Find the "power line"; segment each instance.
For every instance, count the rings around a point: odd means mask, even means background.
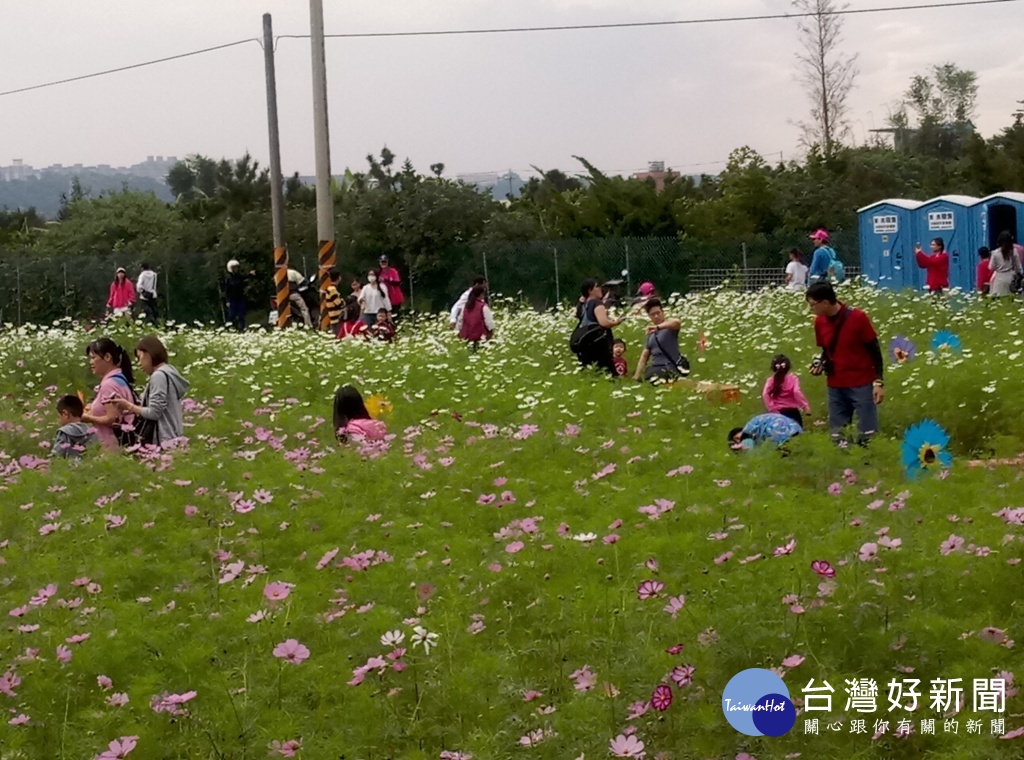
[[[820,14],[807,12],[693,19],[643,22],[627,22],[600,24],[491,28],[452,30],[434,30],[399,32],[375,32],[326,34],[326,38],[376,38],[469,35],[546,32],[642,28],[756,21],[794,19],[816,16]],[[989,5],[1014,2],[1019,0],[961,0],[956,2],[855,9],[843,9],[820,15],[839,16],[844,15],[865,14]],[[279,35],[277,39],[307,39],[310,35]]]
[[[0,92],[0,97],[51,87],[55,86],[99,77],[154,65],[212,52],[252,42],[260,42],[255,38],[246,39],[148,61],[124,66],[116,68],[73,77],[46,83]]]
[[[642,28],[792,19],[816,16],[816,13],[789,13],[644,22],[623,22],[619,23],[470,29],[433,30],[400,32],[377,32],[329,34],[324,37],[345,39],[497,34]],[[0,97],[37,90],[141,68],[216,51],[252,42],[260,42],[256,37],[242,40],[93,73],[1,92]],[[880,13],[1001,4],[1020,1],[1016,0],[960,0],[953,2],[856,9],[841,9],[825,15],[847,15]],[[308,39],[310,35],[279,35],[274,39]]]

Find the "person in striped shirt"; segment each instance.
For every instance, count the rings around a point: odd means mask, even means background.
[[[340,273],[336,270],[331,269],[328,274],[328,282],[323,303],[327,313],[331,332],[336,334],[341,320],[343,308],[343,300],[338,288],[338,284],[340,281]]]

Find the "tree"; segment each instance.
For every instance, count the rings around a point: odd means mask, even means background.
[[[932,78],[915,74],[904,97],[917,114],[920,122],[924,124],[929,122],[941,125],[963,125],[971,122],[975,114],[978,89],[977,76],[974,71],[959,68],[954,64],[949,62],[932,67]]]
[[[802,50],[796,53],[800,71],[798,80],[806,86],[811,105],[811,121],[799,123],[803,133],[802,140],[806,146],[820,145],[825,156],[830,157],[849,132],[847,113],[847,98],[853,86],[857,71],[855,64],[856,56],[844,57],[839,50],[843,22],[839,12],[847,8],[848,4],[839,5],[833,0],[793,0],[793,6],[804,15],[798,22]]]

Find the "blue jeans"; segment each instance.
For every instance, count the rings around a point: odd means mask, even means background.
[[[869,384],[852,388],[828,388],[828,403],[830,431],[833,439],[840,439],[844,428],[850,424],[855,414],[857,418],[858,442],[864,442],[878,430],[878,412],[873,397],[873,384]]]

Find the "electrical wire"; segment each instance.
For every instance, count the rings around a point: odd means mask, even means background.
[[[0,92],[1,97],[51,87],[63,84],[85,80],[168,62],[233,47],[251,42],[261,43],[256,37],[246,39],[157,59],[92,73],[68,78],[51,82]]]
[[[816,16],[816,13],[786,13],[757,15],[661,21],[566,25],[451,30],[433,30],[398,32],[374,32],[325,34],[325,38],[342,38],[346,39],[497,34],[643,28],[792,19]],[[249,38],[233,42],[102,71],[0,92],[1,97],[37,90],[141,68],[225,49],[253,42],[261,44],[259,38]],[[825,15],[837,16],[992,5],[1016,2],[1020,0],[958,0],[953,2],[895,6],[877,8],[841,9]],[[274,39],[308,39],[310,35],[279,35]]]

